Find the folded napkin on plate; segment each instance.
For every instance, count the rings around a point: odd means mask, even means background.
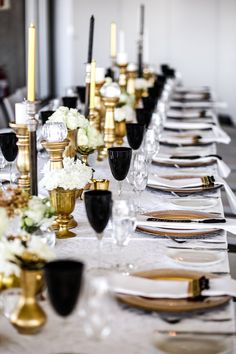
[[[189,108],[187,107],[196,108],[212,108],[214,105],[214,103],[210,101],[204,101],[204,100],[202,101],[183,102],[181,101],[171,101],[170,103],[170,107],[178,107]]]
[[[202,114],[201,111],[195,109],[191,110],[190,109],[186,111],[170,109],[167,114],[168,117],[173,118],[199,118],[201,115]],[[205,117],[213,116],[212,115],[212,111],[210,110],[206,110],[205,113]]]
[[[236,197],[232,190],[224,179],[218,176],[217,176],[215,180],[218,182],[216,183],[221,183],[224,187],[227,198],[232,212],[235,214],[236,214]]]
[[[227,218],[225,223],[217,222],[207,223],[191,220],[191,222],[185,222],[187,221],[182,222],[180,221],[176,222],[163,220],[164,221],[147,221],[147,219],[151,216],[139,215],[137,218],[136,222],[136,226],[139,227],[165,228],[171,229],[182,230],[199,230],[203,229],[204,230],[208,229],[210,230],[215,229],[219,229],[227,231],[233,233],[231,234],[236,234],[236,221],[235,219]]]
[[[216,156],[212,156],[206,157],[203,156],[198,158],[193,160],[193,161],[201,164],[202,163],[206,163],[210,161],[215,160],[217,164],[218,172],[221,177],[226,178],[228,177],[231,171],[227,164]],[[153,158],[153,162],[166,163],[170,163],[177,165],[183,165],[188,163],[192,163],[190,159],[170,159],[171,155],[157,155],[157,156]]]
[[[184,298],[191,297],[189,290],[189,281],[165,280],[155,280],[144,278],[132,276],[127,276],[120,274],[112,274],[109,278],[109,282],[111,290],[117,293],[120,293],[128,295],[148,297],[149,298],[166,298],[179,299]],[[209,289],[203,290],[200,295],[207,296],[221,296],[228,295],[236,298],[236,280],[229,277],[225,278],[221,278],[209,279]]]
[[[176,188],[174,187],[181,188],[196,187],[204,185],[201,177],[191,178],[177,179],[171,180],[160,177],[156,175],[149,175],[148,180],[148,184],[151,185],[168,187],[172,188],[170,187]]]

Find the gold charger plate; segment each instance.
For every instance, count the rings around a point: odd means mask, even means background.
[[[172,313],[181,313],[190,312],[213,309],[221,306],[227,303],[232,297],[227,296],[215,297],[205,297],[201,299],[192,300],[184,299],[152,299],[139,296],[132,296],[119,294],[115,296],[117,296],[118,300],[133,307],[140,308],[149,311],[154,311]],[[166,269],[159,269],[157,270],[153,270],[142,272],[138,272],[133,274],[133,275],[155,280],[165,280],[184,280],[197,279],[203,275],[209,278],[213,278],[217,276],[211,274],[193,271],[186,270]]]
[[[171,221],[170,223],[170,228],[162,227],[155,228],[146,226],[138,226],[135,230],[158,237],[164,237],[185,238],[189,238],[206,237],[213,236],[217,232],[221,230],[217,229],[209,229],[206,223],[206,229],[202,229],[196,230],[189,222],[189,229],[177,229],[171,228]],[[161,211],[154,211],[146,213],[144,215],[168,221],[169,220],[177,220],[181,221],[199,219],[215,218],[216,216],[213,214],[205,212],[194,211],[184,210],[163,210]]]

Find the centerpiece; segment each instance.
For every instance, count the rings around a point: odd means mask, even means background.
[[[88,166],[79,160],[74,161],[74,158],[64,158],[63,163],[63,168],[54,170],[50,170],[47,168],[44,169],[44,176],[40,182],[40,185],[48,190],[49,192],[51,203],[56,213],[56,221],[59,228],[55,235],[59,238],[67,238],[76,236],[77,235],[69,230],[70,215],[73,211],[75,207],[75,203],[77,194],[79,189],[83,189],[90,181],[92,177],[92,169]]]
[[[97,148],[104,145],[103,137],[101,133],[89,123],[86,128],[80,128],[78,129],[77,138],[77,150],[78,152],[81,156],[81,160],[86,164],[88,164],[88,158],[89,154],[93,153]]]

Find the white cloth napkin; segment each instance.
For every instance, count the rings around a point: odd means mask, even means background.
[[[173,118],[199,118],[201,113],[201,111],[194,109],[190,109],[186,111],[170,109],[167,114],[168,117]],[[206,116],[212,116],[212,112],[211,110],[207,110],[206,112]],[[205,117],[204,118],[205,120]]]
[[[173,101],[171,102],[170,103],[170,107],[181,107],[202,108],[212,108],[214,105],[214,103],[209,101],[200,101],[194,102],[196,101],[189,102]]]
[[[221,160],[216,157],[212,156],[208,157],[204,157],[204,156],[197,159],[192,160],[190,159],[170,159],[170,155],[156,155],[158,156],[154,156],[153,161],[158,163],[169,163],[171,162],[176,165],[181,165],[185,163],[197,162],[202,163],[208,162],[212,160],[215,160],[217,164],[217,166],[218,172],[221,177],[226,178],[228,177],[231,171],[227,164],[222,160]]]
[[[231,210],[235,215],[236,213],[236,197],[232,190],[225,180],[222,178],[218,176],[216,177],[216,181],[222,184],[223,184],[226,194]]]
[[[227,231],[233,233],[231,234],[236,234],[236,220],[228,217],[225,223],[209,223],[193,222],[195,221],[189,222],[178,222],[156,221],[146,221],[148,217],[149,216],[139,215],[137,218],[136,222],[136,226],[145,227],[159,228],[163,228],[180,230],[206,230],[219,229]]]
[[[149,175],[148,180],[148,184],[151,185],[159,186],[170,187],[186,188],[191,187],[202,186],[202,180],[200,177],[196,178],[188,178],[171,180],[159,177],[160,176],[154,175]]]
[[[188,291],[189,287],[189,281],[165,280],[155,280],[144,278],[132,276],[127,276],[120,274],[112,274],[109,278],[109,282],[111,290],[115,292],[124,294],[128,295],[141,296],[151,298],[173,298],[177,299],[186,298],[190,296]],[[202,293],[203,296],[220,296],[227,295],[231,296],[236,297],[236,280],[229,277],[225,278],[218,278],[209,280],[209,289],[203,290]]]

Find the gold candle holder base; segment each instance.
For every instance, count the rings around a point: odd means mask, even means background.
[[[119,77],[118,82],[121,89],[121,91],[126,92],[127,86],[127,68],[128,64],[127,63],[125,64],[118,64],[117,62],[117,66],[119,67]]]
[[[103,161],[107,156],[107,148],[106,150],[105,146],[101,146],[103,147],[98,147],[97,149],[98,153],[97,157],[97,161]]]
[[[135,96],[135,80],[137,76],[137,72],[135,71],[127,71],[127,93],[130,95]]]
[[[119,97],[104,97],[103,95],[102,99],[104,103],[106,111],[105,115],[104,134],[104,138],[105,148],[107,149],[113,146],[115,141],[115,128],[114,111],[117,104],[119,100]]]
[[[134,108],[136,109],[144,107],[142,105],[142,97],[144,97],[143,94],[143,89],[135,89],[135,101]]]
[[[91,125],[99,131],[100,129],[100,120],[98,111],[97,111],[94,109],[90,109],[89,112],[88,118],[90,122]]]
[[[126,120],[123,120],[119,122],[116,121],[115,124],[116,143],[119,145],[122,145],[124,141],[124,137],[126,136]]]
[[[70,129],[68,130],[67,139],[69,140],[69,144],[65,149],[64,156],[68,157],[73,158],[76,156],[77,140],[77,129],[70,130]]]
[[[39,278],[42,279],[42,271],[26,270],[21,270],[21,282],[22,294],[20,298],[19,302],[16,307],[10,318],[12,325],[16,328],[19,333],[24,334],[34,334],[40,331],[41,328],[45,325],[47,318],[46,314],[37,302],[36,297],[37,292],[39,287]]]
[[[95,109],[98,113],[99,117],[99,130],[102,134],[104,130],[104,129],[105,107],[106,106],[104,106],[100,92],[100,90],[104,84],[106,82],[104,81],[100,81],[95,83],[95,96],[94,101]]]
[[[63,154],[65,150],[69,143],[69,140],[67,139],[61,142],[55,142],[41,141],[42,146],[45,148],[49,155],[50,163],[50,169],[52,170],[59,169],[63,168]]]
[[[69,230],[69,223],[71,219],[71,215],[70,215],[73,211],[75,206],[76,198],[76,194],[77,190],[76,189],[72,190],[66,190],[62,188],[58,188],[49,192],[52,206],[53,206],[56,212],[56,221],[58,225],[58,231],[56,231],[56,237],[59,238],[69,238],[74,237],[77,235]]]
[[[18,139],[17,144],[19,151],[18,150],[17,163],[17,168],[20,174],[20,176],[18,179],[17,183],[20,188],[25,190],[26,192],[30,193],[30,154],[29,139],[29,135],[28,126],[26,125],[18,124],[14,123],[10,123],[9,125],[16,133],[16,135]]]

